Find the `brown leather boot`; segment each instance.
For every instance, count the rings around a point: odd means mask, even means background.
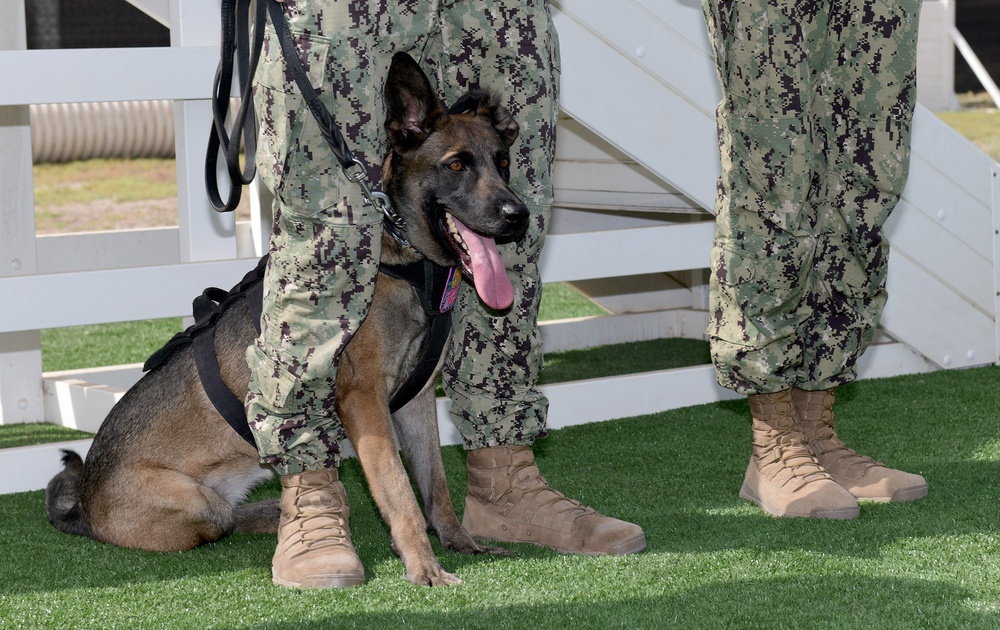
[[[756,504],[769,514],[778,517],[803,517],[837,519],[853,519],[859,515],[859,507],[854,496],[837,484],[824,470],[806,446],[804,436],[797,426],[789,389],[777,393],[752,395],[748,397],[752,416],[752,455],[739,496]]]
[[[835,399],[834,390],[808,391],[794,388],[791,394],[797,417],[810,450],[819,462],[835,481],[860,500],[883,502],[916,500],[928,495],[928,485],[922,476],[892,469],[845,446],[836,434],[833,407]]]
[[[554,549],[562,553],[589,555],[624,555],[642,551],[646,545],[644,533],[639,526],[602,515],[550,488],[539,472],[530,446],[501,446],[472,450],[467,453],[468,485],[463,525],[474,539],[529,543]]]
[[[272,564],[272,576],[275,584],[299,588],[339,588],[362,584],[365,580],[363,567],[352,543],[349,530],[349,509],[343,484],[339,481],[338,470],[334,468],[281,476],[282,493],[280,499],[281,512],[278,530],[278,541]]]

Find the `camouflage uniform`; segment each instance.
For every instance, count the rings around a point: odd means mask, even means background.
[[[454,340],[443,381],[454,403],[452,414],[469,448],[526,443],[543,434],[547,402],[534,386],[542,360],[536,318],[541,289],[537,260],[549,221],[552,198],[551,177],[557,109],[558,47],[546,0],[416,0],[324,1],[286,0],[284,9],[308,75],[374,182],[386,147],[382,90],[393,53],[408,51],[437,83],[441,96],[449,103],[468,90],[480,86],[500,91],[522,130],[513,149],[512,185],[533,213],[528,233],[522,242],[499,247],[515,288],[515,302],[508,313],[486,312],[469,283],[464,283],[454,314]],[[364,318],[372,296],[380,252],[382,215],[363,204],[358,187],[346,180],[285,68],[274,32],[269,29],[256,79],[254,98],[260,125],[258,168],[264,183],[275,195],[270,264],[266,274],[261,336],[247,354],[252,373],[246,408],[262,459],[282,475],[338,465],[344,431],[333,410],[337,356]]]
[[[886,300],[885,284],[889,247],[881,227],[898,201],[907,176],[911,116],[916,101],[915,74],[916,39],[920,0],[722,0],[705,0],[704,6],[724,96],[717,112],[723,173],[718,186],[716,238],[712,252],[709,337],[720,384],[743,394],[771,393],[795,386],[810,390],[826,389],[851,381],[856,373],[856,360],[870,343]]]

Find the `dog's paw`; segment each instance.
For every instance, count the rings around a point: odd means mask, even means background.
[[[455,575],[448,572],[438,565],[414,572],[408,572],[406,579],[415,585],[436,587],[462,584],[464,582]]]
[[[470,536],[465,528],[458,524],[454,528],[442,529],[439,533],[439,538],[447,549],[460,553],[470,555],[487,554],[507,556],[513,554],[512,550],[506,548],[480,544]]]
[[[472,552],[478,554],[487,554],[505,556],[509,556],[514,554],[514,550],[507,548],[488,545],[476,544],[477,550]]]

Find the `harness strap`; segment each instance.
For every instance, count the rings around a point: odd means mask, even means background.
[[[413,369],[407,379],[397,390],[389,402],[390,413],[394,413],[412,400],[427,385],[437,366],[451,332],[451,318],[449,313],[430,318],[429,332],[422,345],[420,361]]]
[[[239,399],[224,383],[221,374],[221,370],[214,347],[215,327],[211,325],[204,334],[196,336],[193,340],[194,357],[200,381],[206,393],[218,412],[235,431],[244,439],[256,448],[256,443],[249,426],[243,401]]]
[[[462,272],[456,267],[442,267],[425,259],[408,265],[395,265],[381,264],[379,272],[408,282],[417,293],[429,321],[428,333],[423,342],[420,352],[420,359],[407,378],[392,396],[389,403],[390,411],[395,412],[413,399],[429,381],[434,372],[443,353],[451,331],[450,311],[454,304]]]

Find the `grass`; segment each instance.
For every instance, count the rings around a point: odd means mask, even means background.
[[[996,161],[1000,161],[1000,111],[993,109],[979,109],[950,112],[939,112],[938,116],[965,137]]]
[[[355,461],[346,462],[342,474],[351,502],[353,536],[369,578],[364,586],[344,591],[302,592],[271,586],[269,572],[273,535],[237,535],[186,553],[158,554],[117,548],[57,532],[44,520],[41,491],[0,496],[0,627],[162,628],[660,628],[995,628],[1000,626],[1000,524],[996,517],[1000,447],[995,421],[1000,411],[1000,369],[993,367],[864,381],[842,388],[838,406],[842,437],[870,454],[927,477],[932,493],[913,505],[865,504],[857,520],[844,522],[770,518],[736,497],[749,449],[746,402],[731,401],[557,430],[535,447],[543,472],[553,485],[601,511],[642,525],[650,545],[643,554],[621,558],[572,557],[525,545],[509,545],[517,554],[510,558],[466,557],[435,547],[442,564],[465,580],[465,585],[433,590],[408,584]],[[442,454],[460,512],[465,480],[462,450],[447,446]],[[273,482],[256,491],[255,499],[277,494],[278,488]]]
[[[175,159],[147,159],[113,160],[100,159],[73,162],[38,164],[33,167],[35,206],[45,207],[73,203],[83,203],[106,199],[116,202],[126,202],[175,197],[177,193]]]
[[[174,334],[183,328],[182,319],[178,317],[154,320],[79,326],[42,330],[42,368],[44,372],[145,362],[150,355],[165,344]]]
[[[49,423],[33,423],[31,424],[14,424],[0,425],[0,449],[35,445],[89,438],[93,434]]]

